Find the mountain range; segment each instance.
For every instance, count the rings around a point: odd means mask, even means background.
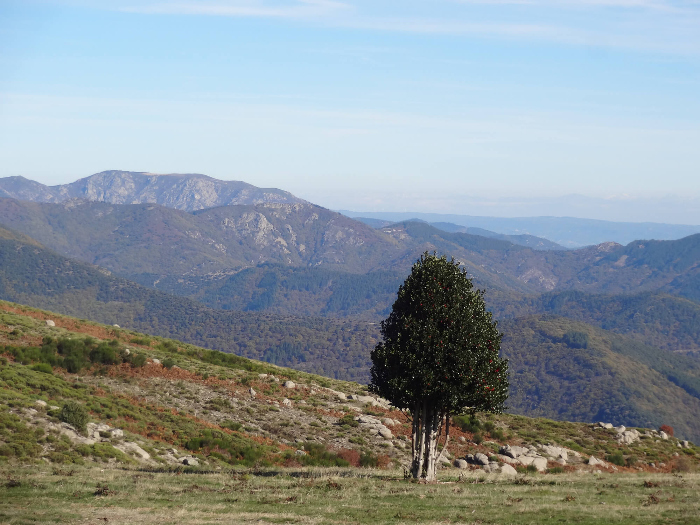
[[[486,302],[504,331],[503,353],[512,361],[511,409],[517,413],[572,419],[615,419],[626,424],[645,425],[660,421],[670,405],[678,412],[675,424],[690,436],[700,436],[695,424],[700,396],[700,234],[669,241],[638,240],[625,245],[609,242],[570,251],[517,235],[510,237],[489,231],[412,220],[398,223],[358,221],[305,201],[247,203],[187,209],[183,203],[204,203],[190,191],[200,176],[160,176],[159,188],[168,188],[169,194],[151,194],[155,202],[125,204],[71,197],[62,202],[33,202],[5,196],[0,202],[0,298],[143,331],[336,378],[367,381],[370,351],[379,339],[379,320],[386,316],[398,288],[418,256],[425,251],[450,254],[463,264],[478,287],[486,290]],[[110,177],[112,188],[126,188],[135,175],[118,171],[95,175],[97,181]],[[144,198],[145,193],[137,188],[120,194],[125,203]],[[587,347],[570,346],[570,334],[586,334]]]

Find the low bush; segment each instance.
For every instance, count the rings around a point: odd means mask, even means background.
[[[618,466],[625,466],[626,462],[625,461],[624,455],[620,452],[618,451],[606,456],[606,461]]]
[[[77,430],[84,432],[89,418],[88,412],[82,404],[74,401],[68,401],[63,406],[60,412],[59,417],[60,420],[69,424]]]

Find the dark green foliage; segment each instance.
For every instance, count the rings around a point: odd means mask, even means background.
[[[621,451],[617,451],[612,454],[608,455],[607,455],[605,459],[609,462],[615,465],[621,466],[625,466],[626,462],[624,456]]]
[[[327,450],[325,446],[321,444],[312,442],[305,442],[303,448],[306,453],[305,455],[297,455],[291,452],[287,453],[289,458],[293,457],[297,461],[306,466],[344,467],[351,465],[348,461]]]
[[[174,365],[175,367],[175,361],[171,358],[167,358],[162,361],[163,368],[164,367],[170,370]]]
[[[584,332],[573,331],[569,331],[564,334],[562,339],[565,344],[572,348],[577,349],[584,349],[588,347],[588,334]]]
[[[0,406],[0,461],[9,458],[29,459],[37,457],[42,448],[37,442],[37,436],[34,430],[26,425],[22,421],[19,417],[8,412],[5,407]]]
[[[355,420],[353,416],[351,414],[347,414],[338,420],[338,424],[342,426],[350,427],[354,428],[359,426],[359,422]]]
[[[426,402],[447,416],[461,413],[468,408],[471,413],[481,411],[500,412],[508,395],[508,362],[499,356],[501,336],[485,307],[483,292],[474,289],[471,281],[457,263],[425,253],[415,265],[411,274],[400,288],[390,315],[382,324],[383,341],[372,351],[371,390],[388,399],[398,408],[415,410],[418,403]]]
[[[62,406],[59,416],[60,420],[73,426],[77,430],[83,432],[86,430],[86,425],[89,420],[89,416],[85,407],[80,403],[73,401],[68,401]]]
[[[145,366],[146,362],[147,362],[147,358],[145,354],[131,354],[131,357],[130,362],[131,366],[137,368]]]
[[[205,429],[200,431],[198,436],[190,439],[185,443],[185,448],[191,451],[209,453],[213,456],[221,460],[231,464],[240,464],[251,466],[255,464],[262,459],[265,453],[265,448],[257,445],[237,434],[229,434],[225,432],[209,429]]]
[[[227,420],[229,421],[226,421],[221,424],[222,428],[225,428],[234,431],[238,431],[242,428],[242,424],[231,420]]]
[[[379,465],[379,457],[368,450],[366,450],[361,453],[359,460],[360,467],[371,468],[377,468]]]
[[[452,417],[452,423],[459,428],[464,432],[476,433],[482,429],[481,422],[472,415],[466,415],[463,414]]]

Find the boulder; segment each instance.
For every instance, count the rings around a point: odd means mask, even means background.
[[[347,400],[347,396],[342,392],[337,392],[336,395],[338,399],[342,401],[346,401]]]
[[[485,472],[490,473],[498,473],[501,471],[501,467],[495,462],[490,462],[482,467]]]
[[[291,407],[292,406],[292,402],[287,398],[285,398],[282,400],[282,404],[287,407]]]
[[[130,442],[119,444],[114,446],[123,452],[137,457],[143,460],[147,460],[150,459],[150,455],[144,450],[135,443]]]
[[[517,472],[515,468],[508,464],[505,464],[501,466],[501,468],[500,472],[502,475],[513,476],[517,475]]]
[[[384,418],[383,417],[382,422],[385,426],[394,426],[395,423],[393,419],[389,418]]]
[[[688,449],[691,448],[689,442],[690,441],[685,440],[681,442],[682,444],[682,448]]]
[[[124,437],[124,433],[123,430],[119,429],[111,429],[109,432],[111,436],[112,439],[119,439]]]
[[[544,472],[547,468],[547,459],[542,457],[535,457],[532,463],[539,472]]]
[[[47,407],[47,403],[45,401],[41,400],[36,400],[35,403],[35,405],[43,408]]]
[[[255,398],[256,396],[256,392],[251,386],[249,389],[249,393],[252,398]]]
[[[462,443],[466,443],[466,438],[463,436],[459,436],[458,439],[458,441]]]
[[[523,447],[506,445],[505,446],[501,446],[499,452],[503,455],[508,456],[514,459],[527,454],[529,450]]]
[[[155,365],[160,365],[161,363],[161,361],[160,360],[156,358],[152,358],[152,363]]]
[[[467,461],[463,459],[456,459],[453,464],[456,468],[463,469],[467,469],[469,465]]]
[[[268,377],[268,374],[261,373],[258,375],[259,379],[264,379]]]
[[[599,422],[598,424],[601,428],[608,429],[612,429],[613,427],[614,426],[610,423]]]
[[[590,456],[588,462],[588,464],[592,466],[601,465],[605,465],[605,462],[600,460],[593,456]]]
[[[618,442],[622,444],[631,444],[640,439],[640,433],[635,429],[627,430],[622,432],[618,434]]]
[[[46,320],[45,322],[46,326],[51,327],[55,327],[55,322],[52,320]]]
[[[669,438],[668,434],[665,432],[660,430],[659,435],[663,440],[668,440]]]
[[[293,381],[289,380],[283,383],[283,386],[286,388],[293,389],[297,386],[296,385]]]
[[[528,466],[533,463],[536,458],[532,456],[521,456],[516,459],[524,466]]]
[[[378,430],[379,435],[388,440],[393,438],[393,436],[392,431],[385,427],[380,427]]]
[[[614,430],[619,434],[621,434],[626,431],[626,427],[621,425],[617,427],[614,427]]]
[[[308,454],[303,450],[297,450],[296,449],[295,454],[299,456],[304,456]]]
[[[489,463],[489,457],[482,453],[478,453],[474,455],[474,459],[476,463],[483,465],[488,465]]]
[[[116,328],[120,328],[120,325],[116,324],[111,325]]]
[[[198,460],[192,456],[188,456],[183,458],[182,459],[181,463],[184,465],[191,466],[198,466],[199,464]]]

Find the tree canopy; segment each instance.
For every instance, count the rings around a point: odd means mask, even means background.
[[[414,265],[410,275],[399,289],[397,298],[388,317],[381,325],[382,340],[372,352],[371,390],[387,399],[398,408],[408,410],[414,420],[414,476],[434,479],[436,439],[444,427],[447,435],[450,416],[466,412],[501,412],[508,395],[508,361],[499,357],[501,335],[491,314],[486,309],[482,291],[475,289],[465,270],[456,261],[425,252]]]

